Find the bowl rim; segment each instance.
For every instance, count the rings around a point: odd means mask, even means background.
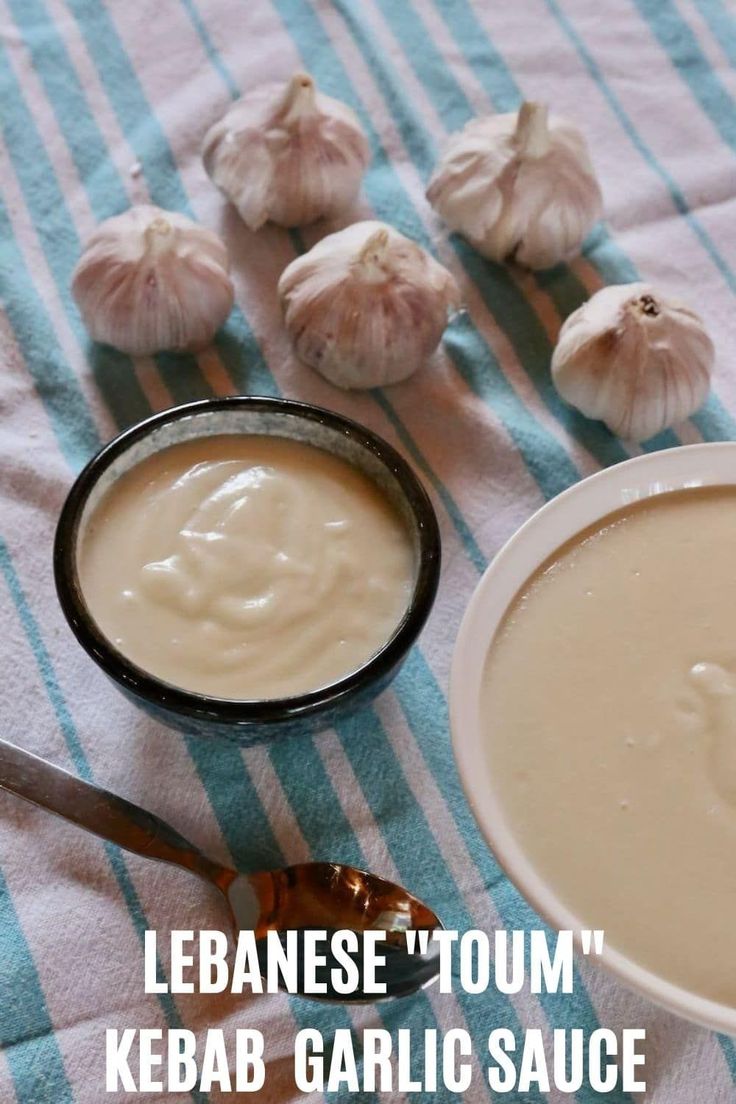
[[[54,539],[53,568],[58,601],[73,633],[86,652],[118,685],[155,706],[192,718],[244,725],[276,725],[287,720],[309,717],[332,708],[359,691],[387,676],[414,643],[432,608],[438,586],[441,562],[441,547],[438,520],[426,490],[406,460],[389,443],[368,428],[340,414],[312,404],[277,397],[241,395],[202,399],[181,404],[151,415],[119,433],[93,456],[76,478],[67,495],[58,520]],[[418,563],[414,587],[405,614],[386,643],[362,665],[337,681],[303,694],[271,699],[239,699],[221,698],[179,688],[142,669],[118,651],[97,626],[85,603],[78,576],[76,558],[80,522],[86,502],[101,476],[115,460],[135,444],[166,424],[206,414],[242,408],[291,416],[329,427],[348,437],[373,454],[395,478],[414,519],[418,538]]]
[[[483,735],[480,723],[479,696],[485,658],[502,618],[521,587],[541,564],[567,541],[617,509],[665,492],[700,487],[736,486],[736,442],[715,442],[687,445],[635,457],[587,477],[542,506],[507,541],[493,559],[476,587],[461,622],[452,658],[449,697],[451,741],[461,783],[481,832],[503,871],[540,916],[555,930],[572,930],[578,950],[582,950],[580,931],[590,928],[556,896],[554,888],[538,873],[513,835],[488,779],[488,767],[483,758]],[[602,955],[593,958],[627,985],[669,1011],[709,1029],[736,1036],[736,1009],[694,993],[652,972],[605,942]]]

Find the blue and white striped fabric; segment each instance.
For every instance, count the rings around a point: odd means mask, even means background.
[[[162,814],[214,855],[251,869],[314,857],[340,859],[393,876],[427,899],[451,927],[535,926],[535,917],[502,875],[474,827],[451,762],[445,692],[452,639],[477,577],[503,541],[541,503],[581,477],[632,452],[601,427],[565,410],[550,385],[548,362],[560,321],[599,285],[642,277],[701,309],[719,350],[714,393],[702,413],[644,447],[732,437],[736,410],[736,13],[722,0],[536,0],[507,4],[470,0],[141,0],[0,0],[0,288],[1,607],[2,733]],[[286,394],[345,411],[386,436],[412,460],[435,498],[446,558],[437,609],[401,677],[371,713],[314,739],[249,750],[188,741],[149,722],[112,689],[70,639],[52,593],[50,550],[55,517],[73,475],[101,442],[146,413],[186,399],[235,392]],[[222,916],[207,891],[180,873],[121,853],[6,796],[0,799],[0,1101],[4,1104],[98,1104],[104,1095],[104,1028],[257,1025],[268,1035],[268,1101],[298,1100],[291,1076],[292,1035],[300,1027],[467,1027],[479,1058],[469,1101],[489,1100],[482,1073],[485,1037],[493,1026],[542,1027],[643,1026],[649,1034],[647,1102],[725,1104],[736,1100],[734,1043],[676,1021],[583,966],[575,997],[422,996],[411,1002],[347,1012],[283,998],[144,997],[141,934],[146,929],[217,927]],[[275,281],[298,247],[309,245],[272,226],[253,236],[233,216],[204,175],[198,154],[202,134],[234,95],[301,66],[359,113],[374,149],[361,204],[433,249],[461,280],[470,314],[449,329],[444,353],[434,370],[385,392],[343,395],[291,359],[274,296]],[[575,263],[535,277],[498,269],[443,232],[425,203],[424,187],[441,141],[475,113],[514,109],[523,96],[547,101],[584,127],[605,192],[608,220]],[[215,347],[197,357],[162,356],[132,362],[108,349],[90,348],[68,290],[80,243],[99,220],[148,198],[223,230],[233,254],[238,306]],[[554,1093],[524,1095],[524,1101],[571,1099]],[[575,1099],[586,1104],[600,1098],[589,1089]],[[166,1100],[204,1100],[201,1093]]]

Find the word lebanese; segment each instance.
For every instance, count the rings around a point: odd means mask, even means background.
[[[230,963],[228,939],[222,931],[203,930],[199,933],[198,946],[199,956],[198,971],[194,971],[194,939],[193,931],[171,932],[171,980],[168,984],[157,979],[156,963],[157,949],[156,933],[148,931],[145,937],[145,992],[199,993],[274,993],[282,989],[292,993],[346,996],[358,992],[379,997],[386,995],[386,983],[379,978],[385,966],[386,931],[371,931],[359,934],[350,930],[328,932],[324,930],[269,932],[265,938],[258,940],[254,932],[246,930],[239,932],[234,959]]]

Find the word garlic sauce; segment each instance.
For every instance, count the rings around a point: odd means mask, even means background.
[[[605,929],[607,942],[651,971],[695,993],[736,1007],[736,488],[714,488],[661,494],[612,515],[561,548],[532,578],[515,599],[488,653],[481,698],[490,775],[510,828],[537,870],[586,927]]]
[[[346,462],[313,446],[278,437],[255,435],[224,435],[199,438],[168,447],[146,458],[118,479],[101,498],[82,534],[78,563],[81,590],[95,622],[117,649],[145,671],[186,690],[229,699],[269,699],[321,688],[357,669],[389,640],[408,607],[415,574],[415,553],[406,525],[379,489],[369,479]]]

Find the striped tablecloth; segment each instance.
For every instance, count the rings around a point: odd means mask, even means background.
[[[0,578],[3,734],[143,804],[171,821],[216,857],[251,869],[314,857],[339,859],[394,876],[429,901],[451,927],[535,926],[535,917],[498,870],[479,836],[458,785],[449,746],[446,695],[451,645],[468,596],[497,548],[534,509],[580,477],[631,453],[600,426],[572,415],[555,397],[547,367],[560,321],[600,285],[643,277],[702,311],[719,350],[714,395],[694,419],[644,446],[649,449],[734,435],[736,335],[736,18],[723,0],[238,0],[0,0],[0,89],[1,155]],[[49,562],[55,518],[73,475],[103,440],[150,411],[196,397],[235,392],[286,394],[344,411],[386,436],[412,460],[434,496],[446,552],[439,600],[428,627],[395,686],[368,714],[316,738],[245,751],[186,740],[149,722],[112,689],[72,641],[55,602]],[[657,1104],[725,1104],[736,1099],[734,1043],[676,1021],[585,966],[574,997],[438,996],[352,1012],[281,998],[144,997],[141,940],[145,929],[217,927],[223,918],[207,890],[177,871],[122,854],[10,797],[0,797],[0,1101],[4,1104],[90,1104],[131,1097],[104,1094],[104,1028],[257,1025],[265,1031],[270,1059],[265,1101],[297,1099],[291,1076],[292,1040],[297,1027],[466,1027],[480,1058],[469,1100],[484,1101],[484,1040],[491,1028],[627,1026],[647,1028],[649,1094]],[[292,361],[273,290],[295,247],[290,234],[270,226],[254,236],[235,218],[205,177],[198,154],[202,134],[234,95],[298,67],[308,68],[324,90],[356,108],[374,148],[361,206],[432,248],[462,282],[469,313],[451,326],[437,366],[386,392],[344,395]],[[523,96],[547,101],[585,129],[603,186],[608,220],[575,263],[536,277],[490,266],[436,224],[423,190],[443,137],[476,113],[514,109]],[[232,251],[238,305],[216,347],[198,356],[129,360],[108,350],[90,347],[69,294],[69,277],[83,241],[99,220],[148,198],[222,230]],[[600,1098],[583,1090],[579,1104]]]

